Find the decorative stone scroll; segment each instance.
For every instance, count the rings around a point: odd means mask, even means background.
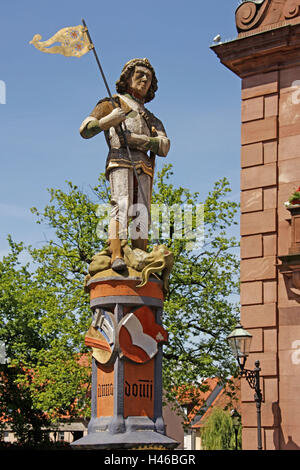
[[[257,32],[262,31],[271,27],[278,27],[289,23],[289,20],[299,17],[300,21],[300,0],[248,0],[250,1],[245,1],[236,9],[236,25],[238,32],[243,36],[245,32],[256,30]]]
[[[254,1],[247,1],[241,4],[236,11],[236,25],[239,32],[243,31],[247,31],[254,28],[258,27],[265,18],[267,10],[271,1],[272,0],[258,0]]]

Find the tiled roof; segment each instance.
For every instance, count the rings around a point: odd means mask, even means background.
[[[186,424],[189,424],[193,428],[197,428],[203,425],[203,423],[211,412],[212,406],[218,406],[224,409],[225,406],[230,404],[230,398],[227,393],[230,387],[229,383],[232,381],[236,394],[235,403],[231,406],[239,410],[240,407],[239,380],[232,379],[225,385],[217,378],[208,378],[203,381],[200,386],[196,387],[197,386],[191,387],[189,386],[180,388],[177,395],[177,399],[180,405],[184,407],[187,406],[188,410]]]
[[[202,409],[203,415],[202,413],[198,416],[196,416],[192,423],[192,428],[195,429],[202,427],[205,423],[206,420],[211,413],[214,407],[218,407],[222,409],[230,405],[234,408],[241,414],[240,403],[240,380],[238,379],[231,378],[231,380],[235,390],[236,396],[232,404],[231,399],[227,392],[229,392],[230,388],[229,383],[221,386],[217,385],[214,390],[212,390],[210,397],[207,399],[205,407]]]

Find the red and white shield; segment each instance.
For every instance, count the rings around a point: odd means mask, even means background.
[[[156,323],[154,314],[150,308],[146,307],[142,307],[133,313],[128,313],[121,321],[119,325],[119,344],[122,355],[123,355],[135,362],[140,363],[145,363],[154,357],[158,351],[158,343],[166,343],[168,339],[168,334],[162,326]]]
[[[95,317],[85,337],[85,345],[91,347],[93,351],[93,356],[101,365],[109,365],[113,364],[117,355],[118,351],[116,333],[117,327],[116,322],[112,313],[103,311],[100,309],[95,312],[94,317]]]

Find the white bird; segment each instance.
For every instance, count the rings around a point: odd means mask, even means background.
[[[214,37],[213,42],[215,43],[219,43],[221,41],[221,37],[219,33],[218,35]]]

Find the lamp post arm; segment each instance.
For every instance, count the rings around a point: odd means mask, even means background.
[[[254,370],[244,369],[241,370],[241,376],[245,377],[250,387],[255,390],[255,391],[260,397],[262,396],[260,388],[260,377],[259,373],[261,370],[259,366],[259,361],[255,361],[255,366],[256,366]]]

